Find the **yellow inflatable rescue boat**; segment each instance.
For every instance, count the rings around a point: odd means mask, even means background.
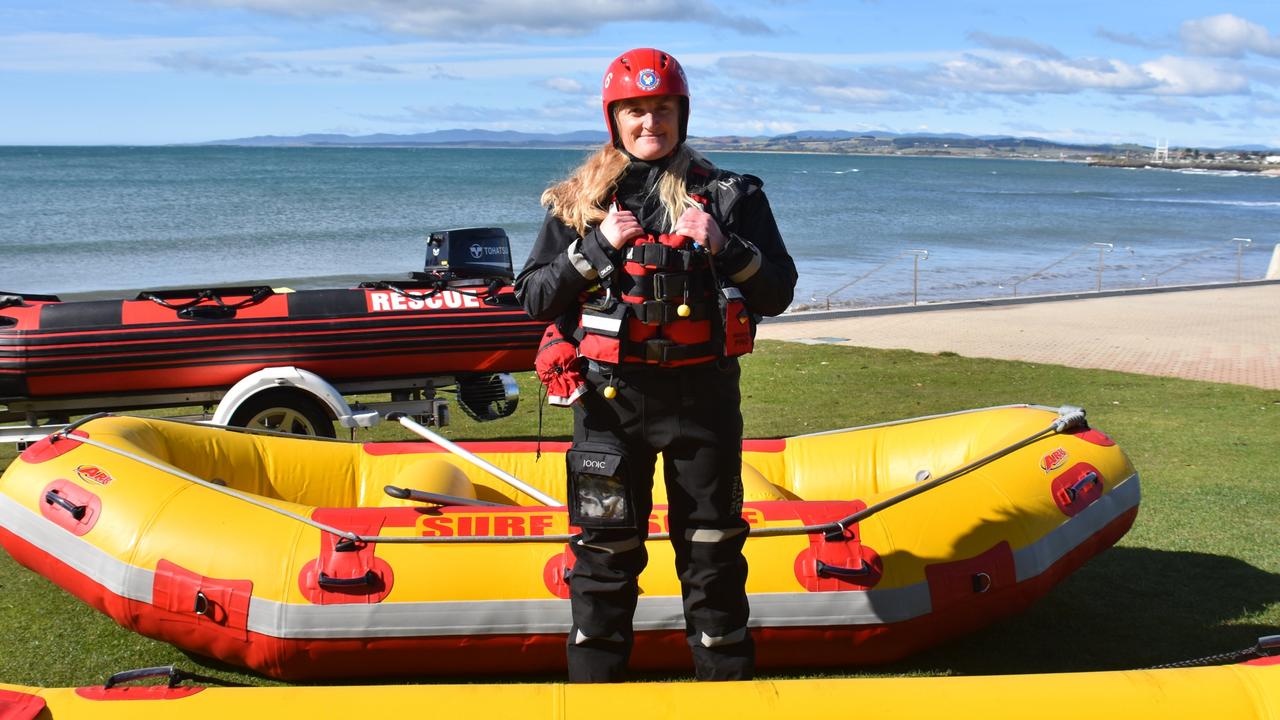
[[[288,679],[553,672],[563,667],[572,553],[564,500],[566,444],[518,442],[359,443],[281,436],[149,418],[106,416],[87,421],[28,447],[0,478],[0,541],[11,555],[131,630],[206,656]],[[1019,405],[984,409],[774,440],[747,440],[742,451],[751,619],[761,667],[841,666],[894,660],[1022,609],[1129,529],[1139,506],[1139,476],[1109,436],[1085,424],[1083,410]],[[649,566],[641,577],[634,668],[682,668],[690,663],[660,480],[650,521]]]
[[[1236,665],[1182,669],[966,677],[811,679],[713,683],[674,682],[591,685],[544,684],[260,687],[248,688],[119,685],[50,689],[0,685],[0,716],[9,720],[146,720],[150,719],[221,720],[231,717],[356,717],[373,711],[383,717],[540,718],[559,720],[661,720],[707,714],[744,720],[827,717],[853,706],[859,720],[1027,720],[1207,720],[1280,720],[1280,657],[1267,657]]]

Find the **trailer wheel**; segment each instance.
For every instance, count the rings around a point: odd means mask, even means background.
[[[243,402],[232,414],[229,421],[229,425],[300,435],[336,438],[333,421],[324,407],[315,399],[303,392],[284,390],[268,390],[254,395]]]

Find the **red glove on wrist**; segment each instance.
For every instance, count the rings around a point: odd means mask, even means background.
[[[564,339],[557,326],[553,323],[547,327],[535,360],[535,367],[539,378],[548,391],[548,404],[560,406],[570,406],[586,392],[586,386],[579,369],[579,359],[576,346]]]

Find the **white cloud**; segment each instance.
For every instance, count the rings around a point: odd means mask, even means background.
[[[250,36],[198,37],[167,36],[109,37],[86,33],[28,33],[0,37],[0,70],[26,72],[151,72],[156,70],[155,57],[209,54],[241,50],[250,47],[270,46],[274,39]]]
[[[544,86],[557,92],[574,95],[582,94],[587,91],[582,83],[574,79],[562,77],[555,77],[549,79],[543,83]]]
[[[708,25],[751,35],[772,35],[770,27],[757,19],[724,11],[710,0],[531,0],[366,0],[357,4],[346,0],[167,0],[170,4],[241,9],[313,20],[356,20],[390,32],[428,37],[459,39],[482,37],[504,37],[514,32],[548,36],[582,36],[606,25],[639,22],[683,22]]]
[[[1126,102],[1115,109],[1121,112],[1136,111],[1150,114],[1165,120],[1190,124],[1202,122],[1220,122],[1225,119],[1218,113],[1211,111],[1199,104],[1178,98],[1150,98],[1137,102]]]
[[[1221,14],[1184,22],[1180,29],[1180,38],[1189,52],[1198,55],[1239,58],[1250,52],[1272,57],[1280,57],[1280,38],[1269,34],[1265,27],[1231,14]]]
[[[1248,80],[1240,74],[1223,68],[1213,63],[1198,59],[1172,56],[1167,56],[1141,64],[1143,71],[1160,82],[1152,93],[1162,95],[1209,96],[1247,93],[1248,89]]]
[[[1050,59],[1064,60],[1065,56],[1055,48],[1024,38],[992,35],[981,31],[972,31],[967,35],[973,41],[985,47],[996,50],[1008,51]]]
[[[1159,39],[1145,38],[1132,33],[1113,31],[1099,26],[1094,32],[1097,36],[1115,43],[1145,49],[1161,49],[1169,47],[1171,43],[1168,39]]]
[[[188,51],[180,51],[154,57],[155,63],[165,68],[182,72],[203,72],[218,75],[247,75],[262,71],[277,71],[283,68],[278,65],[255,57],[223,58],[207,54]]]
[[[938,80],[957,90],[970,92],[1011,93],[1070,93],[1086,90],[1121,91],[1140,92],[1152,89],[1158,82],[1139,68],[1120,61],[1091,58],[1076,60],[1035,59],[1012,56],[987,57],[974,54],[967,54],[957,59],[939,65]]]

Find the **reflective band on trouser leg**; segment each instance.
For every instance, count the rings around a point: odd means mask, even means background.
[[[575,628],[570,641],[575,645],[582,645],[594,641],[616,643],[624,643],[625,639],[620,632],[615,632],[611,635],[607,637],[589,637],[579,629]]]
[[[708,648],[733,645],[740,643],[747,639],[748,635],[748,631],[747,627],[743,627],[736,630],[720,636],[712,636],[704,632],[700,634],[699,642],[703,647]]]
[[[699,528],[686,531],[686,538],[692,542],[713,543],[731,540],[746,532],[746,527],[739,527],[737,528],[722,529],[710,528]]]
[[[602,541],[594,541],[589,543],[583,539],[578,539],[575,544],[584,547],[610,554],[614,554],[621,553],[639,548],[642,544],[641,540],[637,537],[633,537],[626,539],[608,542]]]

